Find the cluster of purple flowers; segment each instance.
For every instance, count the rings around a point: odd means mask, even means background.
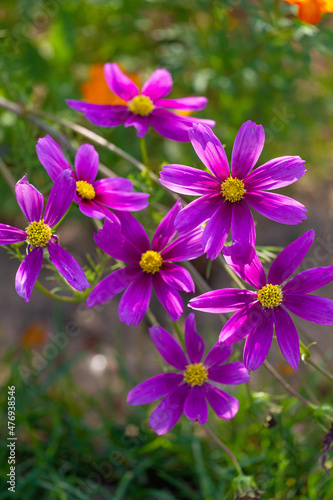
[[[177,263],[204,255],[213,260],[222,254],[228,266],[253,289],[229,289],[215,290],[194,298],[188,303],[191,308],[210,313],[235,313],[222,328],[219,339],[202,362],[205,343],[196,331],[193,312],[187,317],[185,327],[185,342],[188,358],[173,337],[161,327],[151,327],[150,333],[155,346],[166,361],[179,371],[158,375],[140,384],[130,391],[127,401],[134,405],[146,404],[165,397],[150,417],[150,425],[159,435],[168,432],[184,413],[191,420],[204,424],[208,417],[208,402],[218,416],[227,419],[233,418],[238,410],[238,401],[214,384],[240,384],[249,381],[249,370],[256,370],[264,361],[272,343],[274,327],[280,349],[287,362],[297,371],[300,357],[299,338],[294,324],[287,310],[308,321],[326,325],[333,325],[333,300],[307,294],[333,280],[333,266],[306,270],[289,279],[302,262],[314,239],[314,231],[308,231],[285,248],[274,260],[267,276],[255,249],[256,232],[251,208],[275,222],[292,225],[301,223],[306,217],[306,207],[291,198],[270,191],[292,184],[305,174],[304,161],[298,156],[286,156],[273,159],[255,168],[263,148],[265,137],[263,127],[250,121],[243,123],[236,136],[231,157],[231,168],[222,144],[212,131],[214,121],[182,116],[169,110],[202,110],[208,101],[204,97],[164,98],[172,89],[172,76],[164,69],[156,70],[140,90],[114,63],[105,65],[105,78],[110,89],[128,104],[124,105],[99,105],[70,100],[66,102],[70,107],[81,112],[93,123],[103,127],[134,126],[139,137],[143,137],[151,126],[164,137],[178,141],[191,141],[193,148],[207,170],[176,164],[166,165],[160,173],[160,183],[174,192],[198,197],[183,208],[179,199],[157,227],[151,242],[144,228],[131,213],[148,207],[148,194],[134,192],[132,181],[119,177],[96,180],[100,157],[92,145],[84,144],[76,151],[74,171],[57,144],[49,135],[39,140],[36,149],[39,160],[54,183],[43,214],[43,196],[24,176],[16,185],[16,198],[29,224],[24,230],[0,223],[0,245],[27,243],[27,254],[20,264],[15,281],[16,291],[27,303],[38,277],[45,253],[60,273],[75,290],[82,291],[90,286],[84,272],[76,261],[59,243],[54,230],[73,202],[78,204],[79,210],[86,216],[105,220],[103,228],[97,231],[95,241],[99,248],[118,261],[121,267],[104,278],[88,295],[87,308],[105,303],[124,290],[119,306],[119,318],[127,324],[138,325],[148,309],[153,289],[172,321],[177,321],[185,310],[181,293],[195,292],[194,282],[189,272]],[[231,346],[245,338],[244,361],[224,364],[231,354]],[[231,230],[231,245],[224,245]]]

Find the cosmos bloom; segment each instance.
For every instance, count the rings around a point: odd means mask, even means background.
[[[289,3],[298,6],[298,16],[300,20],[306,23],[313,24],[318,23],[322,16],[322,13],[333,13],[333,0],[284,0]]]
[[[68,170],[61,173],[54,183],[47,202],[43,219],[42,216],[44,199],[42,194],[32,185],[28,182],[26,174],[16,185],[15,192],[18,203],[29,224],[25,231],[5,224],[0,224],[0,245],[6,245],[23,242],[28,242],[27,255],[21,263],[17,272],[15,282],[16,293],[29,303],[31,293],[42,266],[44,248],[48,251],[50,260],[59,272],[73,288],[80,291],[90,286],[83,271],[76,261],[64,248],[59,245],[57,236],[53,233],[52,229],[61,219],[68,209],[72,201],[75,189],[75,181]]]
[[[126,288],[119,305],[119,318],[127,324],[137,326],[147,311],[150,301],[152,287],[154,287],[157,297],[173,321],[177,320],[183,312],[183,303],[179,290],[186,292],[193,292],[195,287],[190,273],[174,262],[193,260],[202,254],[202,228],[197,229],[172,241],[177,233],[174,227],[174,220],[181,207],[180,201],[177,201],[158,226],[150,244],[148,236],[142,225],[130,214],[123,212],[117,214],[121,224],[121,229],[117,230],[117,226],[106,218],[103,229],[97,231],[95,238],[96,244],[105,252],[116,259],[131,264],[114,272],[102,280],[89,295],[87,301],[87,308],[106,302]]]
[[[177,99],[165,99],[164,97],[171,92],[173,84],[171,75],[166,69],[157,69],[144,84],[140,93],[138,87],[129,77],[124,74],[116,63],[107,63],[104,67],[104,73],[107,85],[119,97],[125,101],[126,105],[100,105],[74,100],[66,100],[68,106],[75,110],[83,112],[86,118],[96,125],[103,127],[114,127],[122,124],[126,127],[132,126],[136,128],[138,137],[145,137],[150,124],[161,136],[177,141],[185,142],[189,141],[188,132],[193,123],[204,123],[211,127],[215,126],[215,121],[177,115],[167,109],[173,109],[179,111],[198,111],[204,109],[208,100],[204,97],[188,97]]]
[[[80,211],[86,216],[100,219],[106,216],[114,220],[115,216],[108,208],[115,209],[119,211],[137,211],[147,207],[149,194],[143,193],[133,193],[133,183],[129,180],[119,177],[101,179],[96,181],[99,163],[99,155],[92,145],[85,144],[81,145],[77,151],[75,158],[75,173],[72,169],[62,152],[61,147],[48,135],[43,138],[38,140],[36,147],[37,156],[49,175],[54,182],[60,173],[69,169],[73,178],[76,182],[76,189],[74,193],[74,201],[78,203]]]
[[[310,230],[286,247],[276,258],[271,266],[267,279],[262,265],[254,249],[243,241],[238,242],[233,246],[225,249],[223,253],[226,261],[233,271],[250,285],[258,291],[253,291],[241,289],[222,289],[206,293],[191,300],[188,306],[198,310],[214,313],[224,313],[237,311],[228,321],[221,331],[219,341],[226,345],[231,345],[239,341],[247,336],[244,349],[244,362],[246,367],[251,370],[257,369],[264,361],[270,348],[273,336],[273,324],[280,349],[287,362],[297,371],[300,355],[299,339],[296,328],[287,310],[308,321],[324,325],[333,325],[333,300],[308,294],[333,280],[333,266],[309,269],[298,274],[283,285],[285,281],[289,278],[302,262],[312,243],[315,235],[314,231]]]
[[[150,335],[158,351],[168,363],[180,371],[157,375],[138,385],[129,392],[127,400],[131,405],[141,405],[151,403],[162,397],[165,397],[152,414],[149,421],[149,425],[159,435],[167,433],[178,422],[183,412],[191,421],[198,421],[201,425],[205,424],[208,418],[208,402],[219,418],[230,419],[236,415],[240,404],[237,399],[215,386],[214,383],[225,384],[241,384],[249,381],[249,373],[241,362],[233,362],[224,364],[230,357],[233,348],[217,343],[209,352],[203,362],[204,342],[196,331],[194,313],[187,317],[185,325],[185,342],[187,353],[187,357],[180,346],[164,328],[154,326],[150,328]]]
[[[268,191],[289,185],[305,174],[304,162],[299,156],[287,156],[273,159],[252,171],[262,151],[265,137],[263,127],[247,120],[241,127],[234,142],[231,160],[231,170],[222,144],[209,128],[200,124],[193,127],[188,134],[195,151],[210,173],[187,166],[175,164],[164,166],[160,176],[161,184],[178,193],[201,197],[186,206],[179,214],[174,222],[180,234],[191,230],[208,220],[203,236],[203,247],[207,257],[214,259],[220,254],[231,228],[233,242],[239,239],[244,239],[255,245],[255,230],[253,218],[249,206],[270,219],[285,224],[297,224],[307,217],[303,214],[307,211],[303,205],[288,197]]]

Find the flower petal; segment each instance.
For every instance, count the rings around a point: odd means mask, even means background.
[[[180,317],[184,310],[183,301],[180,294],[178,290],[166,284],[160,275],[160,273],[153,274],[153,283],[156,295],[159,300],[169,315],[172,321],[177,321]]]
[[[148,130],[149,126],[149,117],[147,116],[140,116],[136,114],[131,114],[126,120],[124,125],[125,127],[126,128],[130,126],[134,126],[137,131],[137,135],[140,139],[141,138],[145,136]]]
[[[231,288],[223,289],[210,291],[203,294],[190,300],[188,306],[194,309],[210,313],[224,313],[236,311],[252,303],[257,300],[257,293],[248,290]]]
[[[230,346],[225,346],[224,344],[220,343],[216,343],[209,352],[203,364],[207,368],[220,365],[227,361],[231,355],[232,351],[232,347]]]
[[[233,245],[224,248],[223,253],[224,258],[230,268],[242,279],[257,289],[259,289],[266,285],[266,276],[261,262],[253,246],[244,240],[237,240]]]
[[[228,160],[224,149],[220,141],[208,126],[200,124],[193,124],[193,128],[190,130],[189,135],[192,145],[196,153],[202,162],[210,172],[215,175],[220,182],[221,182],[230,177],[230,170]]]
[[[148,80],[144,83],[142,87],[141,94],[147,96],[155,103],[155,101],[167,95],[171,92],[173,85],[171,74],[165,69],[156,69],[152,74]]]
[[[209,173],[188,166],[176,164],[172,164],[164,166],[160,174],[160,181],[162,185],[173,191],[181,194],[196,195],[217,194],[221,197],[220,193],[222,184]]]
[[[95,198],[98,202],[103,204],[112,209],[122,211],[138,211],[146,208],[149,204],[148,199],[150,194],[144,193],[130,192],[126,191],[120,192],[115,191],[113,192],[106,192],[100,193]]]
[[[78,148],[75,158],[75,168],[77,176],[77,180],[83,180],[91,184],[92,184],[96,177],[98,172],[99,162],[99,155],[93,146],[88,144],[83,144]]]
[[[190,273],[187,270],[176,264],[165,262],[163,265],[159,272],[159,273],[163,280],[167,285],[171,287],[184,292],[195,292],[195,285],[192,278]]]
[[[255,246],[256,235],[254,222],[252,214],[246,202],[241,201],[237,203],[233,203],[232,217],[231,226],[231,234],[233,243],[241,239],[249,242],[251,246]]]
[[[185,401],[184,408],[184,415],[192,421],[198,421],[202,425],[206,424],[208,417],[208,407],[205,395],[204,387],[200,386],[195,386],[191,388],[189,393]]]
[[[300,237],[287,246],[276,258],[272,264],[268,276],[268,283],[280,285],[290,276],[291,276],[303,260],[305,256],[312,244],[316,233],[312,230],[309,230]]]
[[[96,195],[109,192],[110,191],[114,192],[115,191],[126,191],[130,192],[133,191],[133,182],[127,179],[120,177],[114,177],[110,178],[106,178],[100,179],[94,182],[93,185]]]
[[[205,345],[203,340],[201,336],[197,333],[196,328],[195,321],[195,317],[194,313],[190,313],[186,318],[185,327],[185,344],[187,352],[189,358],[191,363],[200,363],[204,352]]]
[[[162,373],[147,380],[134,387],[128,394],[126,401],[132,405],[141,405],[150,403],[164,396],[175,389],[183,380],[183,374],[179,373]]]
[[[232,212],[232,208],[231,204],[222,200],[222,202],[220,206],[209,220],[204,230],[202,241],[202,245],[208,259],[215,260],[222,250],[229,233],[231,225]]]
[[[215,366],[210,368],[208,374],[209,380],[219,383],[229,385],[234,385],[246,383],[250,380],[250,376],[248,371],[242,362],[236,361],[220,366]]]
[[[300,223],[307,218],[305,214],[307,210],[305,206],[293,199],[283,195],[261,191],[253,192],[246,193],[245,198],[249,205],[264,216],[274,221],[285,224],[291,225],[295,225]]]
[[[15,288],[18,295],[24,299],[27,304],[30,300],[31,293],[34,286],[38,278],[41,269],[43,258],[43,247],[34,247],[28,254],[21,263],[16,274],[15,281]]]
[[[117,96],[126,101],[129,101],[139,94],[139,90],[137,86],[128,76],[124,74],[116,63],[106,63],[104,66],[104,74],[106,82],[112,92],[114,92]]]
[[[19,205],[22,211],[29,223],[40,220],[42,216],[43,204],[43,195],[31,184],[29,182],[27,178],[27,174],[25,174],[17,183],[15,187],[15,194]]]
[[[202,243],[201,244],[202,239],[203,229],[202,228],[198,228],[188,233],[180,236],[176,240],[167,246],[161,253],[163,261],[174,261],[172,262],[192,260],[202,255],[203,254]]]
[[[54,183],[48,198],[44,215],[44,220],[46,224],[52,227],[59,222],[69,208],[72,202],[76,188],[76,182],[72,175],[72,170],[64,170],[57,178]]]
[[[124,124],[126,120],[130,114],[130,112],[127,106],[117,105],[105,105],[93,104],[87,103],[83,101],[73,100],[66,100],[67,105],[71,108],[77,111],[82,112],[87,119],[94,124],[103,127],[112,127]]]
[[[175,227],[175,219],[177,215],[181,209],[181,203],[179,199],[164,217],[158,226],[154,234],[152,241],[152,250],[159,252],[163,250],[167,244],[169,244],[175,236],[177,231]]]
[[[187,97],[175,99],[159,99],[153,103],[157,107],[161,107],[170,109],[181,110],[195,111],[199,111],[205,108],[208,101],[207,97],[199,96],[194,96],[192,97]]]
[[[300,359],[300,347],[298,334],[295,326],[289,315],[282,306],[273,308],[275,327],[275,331],[278,343],[282,353],[288,363],[297,371]]]
[[[43,138],[39,139],[36,146],[36,150],[38,158],[40,162],[43,166],[52,180],[55,181],[58,176],[64,170],[68,169],[72,170],[71,166],[65,157],[59,145],[48,134]]]
[[[310,269],[302,272],[293,277],[290,281],[285,284],[282,289],[282,293],[294,294],[295,293],[305,293],[310,292],[316,290],[329,283],[333,280],[333,266],[329,266],[327,267],[319,267]]]
[[[258,300],[247,306],[246,306],[238,311],[229,319],[220,332],[219,341],[223,343],[223,345],[232,345],[246,337],[249,334],[259,325],[265,320],[265,312]]]
[[[231,169],[231,173],[232,177],[236,177],[242,179],[250,172],[257,162],[264,146],[265,136],[264,130],[261,125],[257,125],[253,122],[249,120],[240,127],[235,139],[232,152]]]
[[[75,289],[80,291],[90,287],[89,283],[84,272],[75,259],[62,247],[57,243],[50,241],[47,245],[48,250],[50,259],[53,264],[59,272],[68,282]]]
[[[149,306],[150,298],[151,297],[152,281],[151,276],[146,273],[142,272],[140,276],[133,281],[125,291],[119,303],[119,319],[128,325],[132,324],[136,327],[138,325],[146,313]]]
[[[102,219],[106,216],[104,212],[102,207],[97,203],[92,200],[84,199],[82,199],[79,203],[79,208],[82,214],[86,216],[91,218]]]
[[[90,293],[87,299],[87,307],[93,307],[97,305],[102,304],[110,300],[115,296],[126,288],[133,281],[139,277],[143,273],[140,267],[136,265],[131,265],[115,271],[100,281]]]
[[[117,211],[116,215],[120,221],[121,225],[121,231],[127,242],[131,244],[136,248],[140,255],[150,249],[150,242],[147,234],[144,228],[134,216],[127,212],[123,211]]]
[[[160,326],[153,326],[149,328],[149,332],[153,342],[156,348],[164,359],[166,360],[166,362],[178,369],[184,371],[188,363],[185,355],[181,347],[167,330]]]
[[[115,259],[128,263],[134,263],[138,264],[141,258],[142,252],[133,244],[126,239],[120,230],[119,225],[107,218],[106,217],[103,228],[98,230],[94,237],[95,243],[106,253]]]
[[[219,418],[227,419],[228,420],[234,418],[238,411],[239,407],[239,401],[235,398],[227,393],[208,383],[203,386],[205,391],[207,399],[210,405]]]
[[[295,294],[290,294],[283,298],[283,306],[298,316],[308,321],[323,325],[333,325],[333,300],[326,298],[311,295]]]
[[[263,309],[262,321],[258,323],[257,327],[249,334],[246,340],[244,348],[244,364],[248,370],[255,370],[261,366],[265,359],[271,346],[273,335],[273,314],[271,310]]]
[[[8,225],[2,224],[0,224],[0,245],[6,245],[26,241],[27,237],[27,236],[26,232],[14,227]]]
[[[190,386],[187,384],[182,384],[166,396],[152,414],[149,420],[149,426],[159,435],[167,434],[176,424],[180,418],[183,412],[184,404],[186,398],[190,390]]]
[[[175,224],[179,233],[185,233],[194,229],[205,222],[212,217],[214,213],[218,210],[223,202],[221,199],[220,193],[216,195],[211,195],[203,196],[193,201],[184,207],[176,218]]]
[[[300,178],[305,174],[306,170],[304,167],[305,161],[298,156],[285,156],[283,157],[279,157],[269,161],[263,165],[257,168],[248,175],[244,180],[246,191],[268,190],[281,188],[291,184]]]
[[[181,142],[189,142],[189,131],[195,122],[204,123],[212,127],[216,124],[213,120],[198,119],[181,116],[161,108],[155,108],[149,116],[150,124],[159,134],[165,138]]]

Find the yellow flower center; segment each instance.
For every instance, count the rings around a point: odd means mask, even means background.
[[[201,363],[196,363],[198,364],[194,364],[188,365],[186,370],[184,373],[184,382],[186,382],[193,386],[198,385],[202,385],[208,378],[208,372],[205,366]]]
[[[282,301],[283,297],[282,292],[279,286],[277,285],[268,284],[258,291],[258,299],[264,307],[272,308],[278,306]]]
[[[137,114],[141,116],[148,116],[152,111],[154,107],[153,103],[148,96],[140,95],[135,97],[130,101],[128,105],[129,109],[132,113]]]
[[[245,192],[244,184],[242,180],[235,178],[230,177],[224,181],[221,185],[221,193],[224,198],[228,201],[233,202],[237,202],[243,199]]]
[[[141,258],[140,263],[139,263],[142,269],[147,273],[151,273],[153,274],[157,272],[161,268],[163,261],[162,257],[161,256],[158,252],[149,250],[142,254]]]
[[[91,200],[95,198],[95,190],[93,186],[89,183],[87,181],[81,180],[76,182],[76,191],[78,195],[85,199]]]
[[[41,221],[36,221],[31,223],[26,229],[27,238],[27,242],[35,247],[39,246],[44,247],[50,240],[52,235],[52,231],[50,227],[46,224],[45,224],[43,219],[39,220]]]

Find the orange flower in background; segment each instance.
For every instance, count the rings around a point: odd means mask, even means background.
[[[298,16],[300,20],[309,24],[314,24],[318,23],[321,18],[322,13],[328,12],[333,12],[333,0],[284,0],[293,5],[298,5]]]
[[[82,84],[80,88],[83,98],[87,101],[94,104],[121,105],[128,104],[113,93],[107,85],[104,75],[103,64],[96,63],[90,66],[89,77],[88,81]],[[139,79],[138,75],[134,73],[124,73],[135,83],[139,86]]]
[[[41,321],[36,321],[27,327],[23,334],[21,341],[21,345],[29,349],[34,347],[38,347],[42,346],[45,342],[48,336],[49,329],[46,324]]]

